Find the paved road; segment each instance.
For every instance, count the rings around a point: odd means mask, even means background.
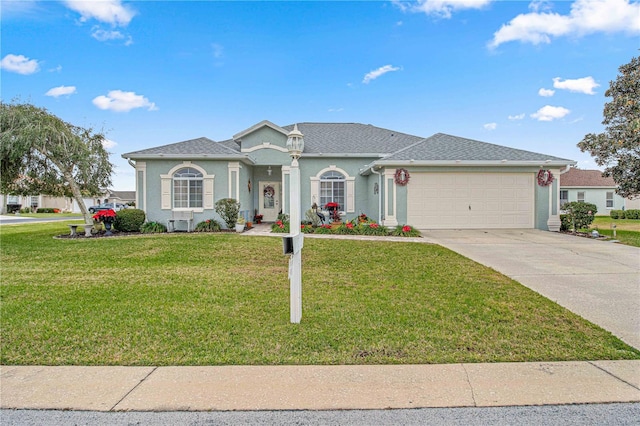
[[[172,425],[348,425],[368,426],[373,425],[493,425],[497,426],[508,425],[561,425],[565,426],[578,425],[637,425],[640,417],[640,403],[622,404],[571,405],[551,406],[505,407],[479,408],[444,408],[401,410],[351,410],[329,411],[280,411],[240,412],[236,411],[216,412],[91,412],[40,410],[0,410],[0,422],[3,426],[34,425],[60,426],[73,425],[131,425],[138,424],[151,426]]]
[[[75,217],[64,216],[66,217],[54,217],[38,218],[26,217],[11,215],[0,215],[0,224],[15,224],[30,223],[51,222],[58,221],[77,220],[81,220],[84,218],[80,215]]]
[[[459,253],[477,262],[488,266],[508,276],[614,334],[630,345],[640,349],[640,248],[564,234],[535,230],[512,229],[508,230],[437,230],[423,231],[423,235],[434,242]]]

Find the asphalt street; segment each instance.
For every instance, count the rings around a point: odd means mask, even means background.
[[[612,404],[471,408],[443,408],[388,410],[289,411],[258,411],[188,412],[103,412],[81,411],[25,410],[0,410],[0,422],[3,426],[42,425],[54,426],[79,425],[147,425],[151,426],[170,425],[323,425],[351,425],[355,426],[386,425],[461,425],[478,426],[493,425],[497,426],[516,425],[535,425],[539,426],[556,425],[570,426],[575,425],[640,425],[640,403],[629,403],[625,404]]]

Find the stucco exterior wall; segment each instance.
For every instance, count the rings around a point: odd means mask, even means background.
[[[601,188],[587,187],[583,188],[571,187],[561,187],[561,190],[565,190],[568,191],[568,202],[578,201],[578,192],[585,192],[584,202],[595,204],[597,208],[597,212],[596,215],[601,216],[605,216],[609,215],[611,210],[621,210],[625,205],[625,199],[616,194],[614,188]],[[613,192],[613,207],[606,208],[606,192]]]

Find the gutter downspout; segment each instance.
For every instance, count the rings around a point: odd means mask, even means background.
[[[378,175],[378,217],[380,224],[384,224],[384,222],[382,216],[382,185],[381,178],[382,180],[382,175],[381,173],[374,170],[375,165],[374,167],[373,165],[370,170],[374,174]]]

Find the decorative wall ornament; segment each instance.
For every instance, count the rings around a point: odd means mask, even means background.
[[[376,181],[374,184],[374,194],[378,194],[379,192],[379,185]]]
[[[551,171],[543,169],[540,169],[537,175],[537,181],[539,186],[547,186],[551,185],[554,180],[554,176],[552,175]]]
[[[251,192],[252,187],[251,180],[249,180],[248,183],[248,191]]]
[[[401,169],[396,169],[395,176],[395,182],[397,185],[404,186],[409,182],[410,176],[409,172],[405,169],[403,168],[399,168]]]

